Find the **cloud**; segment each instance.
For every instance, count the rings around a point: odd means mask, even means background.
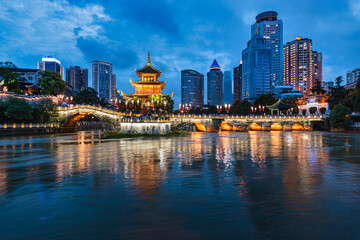
[[[52,55],[57,58],[64,59],[74,58],[81,59],[83,54],[76,46],[77,37],[98,37],[103,31],[101,23],[112,20],[109,16],[104,13],[104,9],[101,5],[90,4],[80,7],[71,5],[66,1],[33,0],[31,1],[9,1],[4,2],[0,11],[5,14],[0,14],[0,19],[2,26],[0,33],[1,38],[0,51],[8,54],[6,55],[18,55],[20,58],[29,55]],[[35,11],[29,11],[29,9],[33,9],[36,5]],[[69,61],[74,63],[75,59]]]
[[[358,0],[350,0],[350,8],[352,15],[356,18],[360,19],[360,1]]]
[[[132,49],[128,49],[121,45],[117,42],[111,41],[99,41],[93,38],[89,39],[85,39],[84,37],[77,38],[77,47],[82,51],[86,58],[89,62],[93,60],[101,60],[111,62],[115,68],[120,69],[127,69],[132,67],[138,62],[138,58],[136,54]]]

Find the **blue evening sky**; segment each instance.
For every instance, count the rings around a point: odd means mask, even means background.
[[[151,54],[153,65],[159,69],[163,68],[162,80],[167,79],[167,85],[163,92],[168,93],[174,90],[174,97],[178,105],[180,98],[180,71],[184,69],[193,69],[205,74],[215,57],[223,70],[231,70],[241,61],[241,53],[250,37],[250,26],[254,23],[256,15],[261,12],[271,10],[277,11],[284,24],[284,44],[299,36],[313,39],[313,49],[323,53],[323,81],[331,81],[341,74],[344,78],[346,71],[360,66],[360,0],[295,0],[278,1],[260,0],[224,0],[220,1],[210,0],[105,0],[101,1],[81,0],[66,1],[32,0],[0,0],[0,61],[12,61],[20,68],[35,68],[41,57],[50,55],[59,59],[64,67],[78,65],[89,69],[89,83],[91,87],[91,61],[95,59],[110,61],[114,67],[114,72],[117,76],[117,87],[127,93],[133,93],[128,77],[137,80],[134,69],[143,67],[146,63],[148,50]]]

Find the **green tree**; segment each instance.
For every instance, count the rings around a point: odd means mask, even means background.
[[[254,103],[253,104],[254,107],[263,106],[266,106],[271,105],[277,102],[277,99],[273,97],[274,96],[270,93],[266,94],[263,94],[257,97]],[[265,107],[265,112],[266,114],[270,114],[271,111],[267,108]]]
[[[231,108],[230,114],[243,115],[247,115],[251,114],[251,103],[247,100],[242,100],[244,101],[239,101],[235,102],[235,103]]]
[[[76,95],[74,96],[73,100],[74,104],[79,104],[79,105],[83,104],[94,105],[100,104],[100,98],[98,97],[98,93],[92,88],[88,88],[81,91]]]
[[[326,93],[326,92],[322,87],[321,83],[318,78],[317,80],[316,78],[315,83],[313,87],[310,91],[313,93],[322,94]]]
[[[19,123],[23,123],[30,122],[33,118],[32,114],[33,110],[30,104],[28,104],[24,99],[14,98],[12,97],[7,99],[7,107],[4,113],[8,120],[12,122]]]
[[[331,97],[330,95],[329,101],[330,109],[334,109],[336,105],[340,104],[341,103],[345,100],[347,94],[345,89],[341,84],[343,81],[342,76],[338,76],[340,77],[336,78],[335,85],[332,89],[331,87]]]
[[[299,112],[298,106],[297,104],[297,100],[291,96],[288,96],[286,97],[281,101],[285,104],[290,105],[291,105],[293,109],[293,114],[298,114]]]
[[[46,123],[54,121],[58,116],[58,114],[56,110],[56,106],[51,99],[43,99],[37,103],[33,108],[33,122],[42,123]]]
[[[7,117],[5,113],[7,109],[8,105],[8,102],[6,101],[0,101],[0,123],[3,123],[1,124],[9,122]]]
[[[0,62],[0,86],[3,85],[7,87],[9,91],[19,91],[19,82],[18,80],[19,74],[13,72],[13,68],[18,68],[11,62]]]
[[[41,77],[39,80],[40,84],[40,86],[42,89],[41,93],[43,94],[58,95],[63,94],[66,88],[66,82],[61,79],[61,77],[60,73],[50,70],[44,70],[46,71],[42,72]]]
[[[341,104],[338,104],[331,113],[329,117],[329,121],[331,126],[335,128],[342,127],[346,128],[349,126],[350,122],[350,116],[348,116],[352,113],[351,109]]]

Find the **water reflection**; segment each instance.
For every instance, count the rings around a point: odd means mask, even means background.
[[[207,239],[218,239],[225,236],[234,238],[247,236],[251,238],[281,238],[286,235],[291,238],[308,237],[311,232],[320,235],[325,234],[325,227],[347,227],[329,219],[330,213],[340,206],[344,209],[351,209],[360,203],[360,178],[358,135],[336,134],[316,132],[257,132],[239,133],[229,132],[211,133],[195,132],[185,136],[126,139],[107,141],[98,139],[99,131],[62,135],[2,138],[0,142],[0,195],[1,199],[0,218],[7,216],[7,230],[11,229],[24,217],[39,201],[49,206],[40,210],[38,219],[43,219],[43,214],[59,222],[69,218],[61,212],[68,205],[84,214],[73,217],[79,222],[93,220],[100,225],[91,232],[100,237],[105,232],[115,238],[116,229],[121,228],[121,236],[125,238],[137,237],[142,239],[150,232],[177,232],[182,237],[198,236]],[[360,210],[344,212],[343,218],[355,218],[360,216]],[[89,205],[108,209],[110,215],[102,215]],[[99,221],[102,219],[113,219],[110,230]],[[41,228],[32,232],[34,238],[41,238]],[[160,225],[154,225],[153,218],[160,218],[164,220]],[[87,233],[75,231],[74,235],[80,238],[85,237]],[[57,227],[50,223],[48,232],[56,232]],[[65,225],[69,232],[74,231],[72,225]],[[303,232],[291,231],[295,227],[301,228]],[[230,226],[220,226],[225,220]],[[337,200],[337,206],[328,203]],[[14,235],[21,238],[21,231]],[[219,226],[211,229],[207,226]],[[113,217],[112,212],[119,213]],[[78,198],[82,202],[76,204]],[[139,230],[145,231],[143,236]],[[359,233],[353,231],[354,236]]]

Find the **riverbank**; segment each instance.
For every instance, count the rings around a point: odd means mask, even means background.
[[[160,134],[141,133],[123,132],[111,131],[109,131],[104,133],[104,136],[100,137],[103,139],[113,139],[124,138],[143,137],[161,137],[174,136],[178,136],[183,134],[187,134],[190,132],[184,131],[171,131],[166,133]]]

